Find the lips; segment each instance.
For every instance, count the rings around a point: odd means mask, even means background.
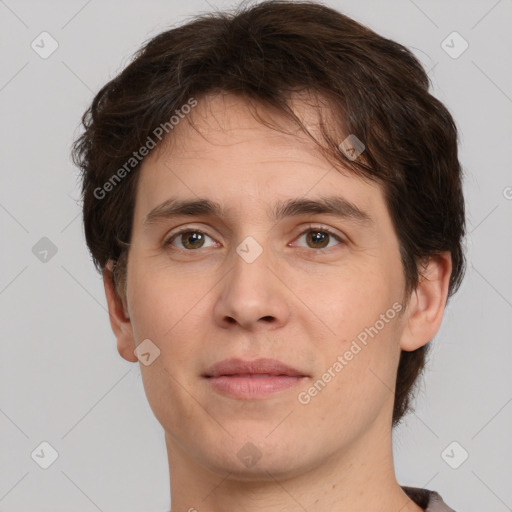
[[[261,358],[256,360],[250,361],[238,359],[228,359],[215,364],[206,371],[204,376],[208,378],[224,376],[248,376],[252,377],[271,376],[279,376],[302,377],[307,376],[301,372],[275,359]]]
[[[277,360],[264,358],[250,361],[238,359],[230,359],[219,362],[208,369],[203,376],[214,391],[224,395],[244,400],[261,399],[296,386],[309,376],[300,371]]]

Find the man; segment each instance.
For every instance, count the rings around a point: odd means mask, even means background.
[[[87,241],[96,265],[103,275],[111,322],[121,357],[139,364],[150,407],[164,429],[169,462],[172,511],[348,511],[377,510],[385,512],[451,511],[435,491],[399,486],[393,467],[391,433],[410,408],[413,386],[424,365],[428,344],[440,327],[447,300],[458,289],[464,273],[464,205],[455,124],[445,107],[428,92],[428,77],[407,49],[378,35],[336,11],[316,3],[276,1],[200,17],[150,40],[130,65],[99,92],[83,119],[85,131],[74,147],[74,156],[83,173],[84,224]]]

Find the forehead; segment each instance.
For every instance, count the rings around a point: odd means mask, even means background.
[[[370,210],[379,187],[356,178],[352,172],[330,162],[320,153],[318,145],[292,121],[279,112],[248,102],[239,96],[223,94],[200,99],[188,117],[181,120],[161,146],[147,156],[141,168],[135,209],[144,216],[157,205],[172,197],[210,197],[216,202],[248,208],[253,205],[277,196],[281,200],[307,196],[312,199],[320,195],[331,195],[337,191],[346,197],[357,197],[361,209]],[[292,108],[303,124],[315,137],[319,136],[319,109],[325,110],[325,105],[311,107],[310,102],[299,99],[294,100]]]
[[[264,146],[265,150],[259,155],[262,160],[271,160],[285,149],[288,155],[310,152],[312,157],[318,158],[318,149],[310,138],[294,123],[281,112],[249,101],[236,95],[219,94],[214,96],[203,97],[192,111],[166,140],[162,148],[173,154],[173,158],[198,158],[225,155],[231,151],[235,152],[241,149],[245,149],[250,145],[257,147]],[[317,130],[318,114],[313,108],[307,108],[300,100],[295,100],[292,107],[300,115],[305,127],[313,133]]]
[[[151,160],[160,155],[168,156],[172,154],[173,161],[195,158],[216,158],[229,159],[230,155],[245,151],[250,145],[257,154],[261,162],[273,160],[280,156],[290,159],[295,156],[308,163],[324,167],[328,162],[320,155],[319,147],[311,137],[321,140],[320,123],[329,126],[329,133],[341,138],[344,127],[340,116],[334,117],[332,107],[321,97],[313,93],[305,92],[297,92],[290,96],[287,104],[300,121],[302,127],[276,108],[238,95],[221,92],[200,97],[197,101],[197,105],[178,123],[159,147],[146,160]]]

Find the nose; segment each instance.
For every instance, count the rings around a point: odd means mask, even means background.
[[[245,259],[237,253],[233,254],[231,270],[225,275],[220,284],[220,291],[215,306],[214,313],[217,324],[224,328],[241,328],[245,330],[254,331],[262,329],[274,330],[285,325],[289,318],[290,314],[286,287],[278,276],[274,265],[269,255],[269,250],[263,249],[262,253],[252,262]]]

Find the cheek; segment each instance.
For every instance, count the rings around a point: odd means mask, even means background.
[[[372,336],[370,334],[364,344],[355,337],[344,338],[331,346],[331,355],[327,357],[324,372],[316,375],[316,379],[301,397],[304,403],[309,397],[309,403],[302,406],[306,415],[319,418],[323,425],[324,435],[334,435],[333,442],[340,442],[339,436],[349,436],[354,435],[373,423],[384,408],[391,410],[394,397],[394,390],[399,353],[394,340],[396,333],[391,321],[382,330]]]
[[[393,398],[398,360],[399,318],[397,313],[400,283],[394,283],[390,270],[367,266],[355,268],[341,276],[325,279],[323,284],[309,299],[314,306],[312,311],[328,325],[330,333],[323,347],[323,367],[313,385],[311,402],[315,402],[319,412],[330,411],[325,421],[330,421],[329,417],[338,421],[348,418],[360,418],[367,422],[372,415],[376,415],[384,403]]]
[[[168,410],[168,406],[162,405],[160,413],[158,410],[164,397],[173,402],[176,409],[186,416],[191,405],[189,398],[183,390],[195,385],[194,379],[197,372],[197,362],[201,354],[201,344],[205,337],[205,318],[208,301],[204,300],[212,286],[207,280],[191,275],[177,275],[167,267],[144,265],[134,266],[131,275],[130,312],[133,331],[136,344],[148,338],[157,346],[160,352],[157,359],[148,366],[141,365],[141,373],[147,396],[157,417],[173,413]]]
[[[195,316],[200,308],[201,301],[208,292],[209,288],[205,281],[191,275],[178,275],[167,267],[144,265],[138,265],[135,260],[128,282],[129,286],[128,293],[132,324],[138,340],[148,338],[158,340],[167,346],[168,341],[176,337],[176,332],[183,328],[181,324],[190,323],[190,318]]]
[[[396,294],[392,279],[385,271],[378,268],[373,268],[369,265],[353,265],[346,269],[341,268],[322,276],[310,275],[306,277],[297,275],[294,281],[296,285],[294,290],[297,296],[303,298],[306,305],[310,307],[312,313],[311,317],[322,321],[328,327],[332,336],[337,339],[349,340],[357,335],[367,327],[374,324],[385,311],[392,306]]]
[[[135,264],[130,276],[131,290],[128,290],[131,319],[136,344],[148,338],[161,350],[158,356],[149,366],[140,363],[141,375],[148,402],[156,418],[173,431],[179,431],[185,421],[194,415],[196,405],[185,390],[191,389],[194,384],[194,362],[197,356],[196,337],[193,333],[202,325],[198,317],[202,315],[200,298],[207,292],[200,289],[201,283],[178,278],[165,270],[141,266],[136,269]]]

